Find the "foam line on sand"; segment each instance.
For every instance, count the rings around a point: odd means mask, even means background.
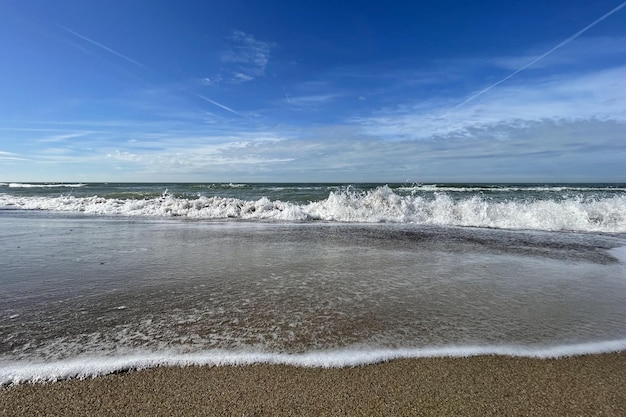
[[[626,416],[626,352],[550,359],[498,356],[481,356],[466,358],[441,358],[397,359],[388,362],[347,368],[312,368],[278,365],[160,367],[141,371],[134,371],[81,380],[74,379],[42,384],[23,384],[0,388],[0,416],[36,415],[91,416],[125,415],[144,416],[189,415],[285,416],[289,415],[332,416],[433,416],[450,415],[473,416]]]

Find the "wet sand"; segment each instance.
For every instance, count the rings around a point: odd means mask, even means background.
[[[593,355],[551,360],[489,356],[468,358],[402,359],[380,364],[352,368],[332,369],[306,368],[278,365],[173,368],[167,367],[122,373],[86,380],[71,380],[42,384],[29,384],[0,388],[0,416],[109,416],[113,415],[156,416],[443,416],[626,416],[626,352],[613,354]]]

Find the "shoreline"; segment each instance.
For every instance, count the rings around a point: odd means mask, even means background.
[[[150,416],[173,415],[222,415],[271,416],[294,415],[329,416],[341,415],[430,416],[452,415],[473,416],[531,415],[538,416],[626,416],[626,352],[547,359],[501,356],[479,356],[464,358],[439,358],[397,359],[381,363],[345,368],[309,368],[286,365],[271,365],[162,367],[111,374],[91,379],[71,379],[48,383],[24,384],[0,388],[0,416],[36,415],[93,416],[120,415]]]

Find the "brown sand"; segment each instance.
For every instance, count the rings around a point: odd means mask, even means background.
[[[409,359],[354,368],[334,369],[301,368],[278,365],[262,365],[235,367],[215,367],[159,368],[113,375],[87,380],[70,380],[45,384],[29,384],[0,388],[0,416],[110,416],[117,415],[152,416],[452,416],[626,416],[626,352],[618,354],[593,355],[555,360],[544,360],[488,356],[471,358]]]

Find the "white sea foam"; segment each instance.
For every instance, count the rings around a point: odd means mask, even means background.
[[[78,183],[74,184],[64,183],[51,183],[39,184],[21,183],[9,183],[8,186],[10,188],[77,188],[85,186],[87,184]],[[0,184],[1,186],[6,184]]]
[[[417,184],[414,185],[398,187],[398,190],[406,192],[457,192],[461,193],[476,192],[500,192],[504,193],[517,192],[538,192],[543,193],[548,192],[552,193],[567,192],[588,192],[592,191],[609,192],[621,192],[626,191],[625,187],[610,186],[586,187],[574,186],[515,186],[493,185],[459,186],[451,186],[432,184]]]
[[[325,200],[301,204],[272,200],[264,197],[254,201],[214,196],[210,197],[201,196],[194,199],[177,198],[166,193],[157,199],[131,200],[97,197],[56,196],[58,197],[0,195],[0,208],[80,212],[96,215],[183,217],[199,219],[228,219],[292,221],[389,222],[512,229],[584,231],[626,233],[626,195],[620,194],[602,198],[586,199],[579,197],[559,199],[525,200],[492,200],[480,195],[464,198],[454,198],[448,193],[438,192],[429,197],[417,195],[399,195],[386,185],[363,193],[348,190],[331,192]]]
[[[358,366],[405,358],[467,357],[491,355],[548,359],[593,354],[617,352],[626,350],[626,339],[618,340],[557,346],[539,347],[513,346],[447,346],[441,347],[369,350],[365,349],[349,349],[329,351],[315,351],[299,354],[290,354],[255,352],[212,350],[190,354],[171,352],[144,352],[115,356],[86,356],[52,362],[38,363],[25,361],[0,363],[0,386],[30,382],[39,382],[54,381],[70,378],[89,378],[126,370],[151,368],[161,366],[182,366],[201,365],[216,366],[264,364],[284,364],[302,367],[335,368]]]

